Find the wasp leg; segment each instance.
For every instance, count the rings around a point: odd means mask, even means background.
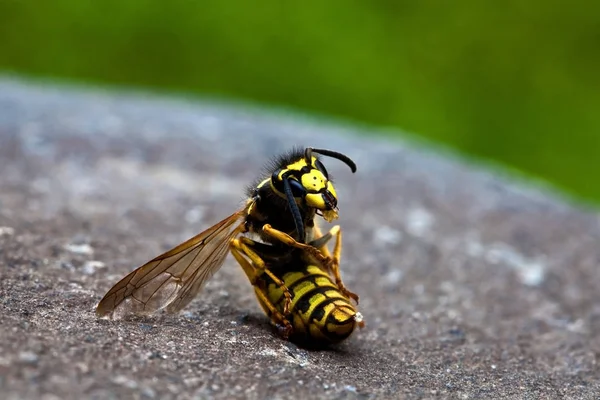
[[[311,241],[308,244],[311,246],[316,248],[325,256],[324,252],[321,250],[322,248],[327,249],[326,244],[332,239],[332,235],[328,232],[327,234]],[[330,257],[330,254],[329,256],[326,257]]]
[[[359,301],[359,296],[352,292],[347,289],[343,283],[339,269],[340,261],[341,257],[342,243],[342,237],[341,228],[338,226],[334,226],[328,234],[335,235],[336,237],[336,241],[334,247],[332,262],[329,265],[329,269],[330,268],[335,278],[337,284],[341,292],[347,296],[355,300],[358,305]]]
[[[291,293],[285,284],[284,281],[274,275],[267,267],[263,259],[253,250],[250,247],[257,243],[252,240],[243,236],[242,238],[232,240],[232,244],[239,251],[249,258],[252,263],[252,267],[254,268],[254,277],[248,276],[254,286],[257,279],[260,274],[264,273],[277,285],[281,288],[285,297],[283,314],[286,316],[290,313],[291,299]]]
[[[324,254],[319,248],[314,246],[310,244],[306,244],[298,242],[294,238],[287,234],[281,231],[274,229],[270,224],[265,224],[262,229],[264,233],[272,237],[289,246],[304,250],[305,251],[316,259],[323,264],[327,264],[331,263],[331,258]],[[324,240],[325,243],[320,243],[320,238],[312,241],[311,243],[317,242],[317,245],[324,247],[326,243],[329,239]]]
[[[250,248],[255,242],[247,238],[244,237],[232,240],[230,244],[230,250],[246,274],[251,283],[255,288],[257,295],[264,301],[273,315],[285,326],[291,326],[285,318],[290,312],[291,300],[291,293],[283,281],[274,275],[266,266],[264,261],[255,251]],[[258,278],[263,273],[267,275],[273,282],[281,288],[285,297],[283,315],[277,311],[272,304],[261,291],[256,289]],[[249,257],[250,263],[244,256]]]
[[[314,257],[330,270],[333,274],[340,291],[347,296],[355,300],[358,305],[359,296],[347,289],[343,283],[339,269],[342,245],[341,236],[341,229],[339,225],[332,227],[330,231],[326,234],[317,239],[313,240],[310,244],[305,244],[298,242],[290,236],[283,232],[274,229],[268,224],[263,226],[263,231],[287,245],[301,249],[305,251]],[[324,255],[320,248],[325,248],[326,244],[334,235],[336,239],[333,253],[333,257],[328,257]]]
[[[318,248],[323,254],[323,255],[327,257],[331,257],[330,251],[326,245],[329,240],[331,239],[332,235],[328,233],[328,234],[323,235],[316,221],[313,228],[313,237],[315,238],[312,242],[308,243]],[[325,239],[323,238],[328,237]]]

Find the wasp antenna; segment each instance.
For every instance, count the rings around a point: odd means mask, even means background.
[[[305,161],[308,167],[309,165],[309,168],[312,164],[312,148],[309,147],[305,149]]]
[[[355,173],[357,169],[356,165],[353,160],[352,160],[347,156],[341,153],[325,149],[319,149],[311,148],[312,151],[316,153],[334,158],[339,160],[343,162],[350,167],[351,171]]]
[[[291,210],[294,221],[298,235],[298,238],[301,243],[305,243],[305,235],[302,218],[300,211],[293,195],[291,187],[287,176],[285,174],[283,177],[284,191]]]

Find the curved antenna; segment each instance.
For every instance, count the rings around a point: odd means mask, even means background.
[[[302,218],[301,214],[295,199],[290,185],[288,176],[284,174],[282,178],[284,186],[284,190],[294,221],[298,235],[298,239],[302,244],[305,240],[305,235]]]
[[[305,158],[309,151],[309,150],[316,153],[334,158],[339,160],[343,162],[350,167],[351,171],[355,173],[357,169],[356,164],[347,156],[341,153],[325,149],[307,148],[305,152]]]

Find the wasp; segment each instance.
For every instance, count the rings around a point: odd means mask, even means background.
[[[328,222],[338,218],[337,194],[327,171],[318,155],[336,158],[348,165],[352,172],[356,172],[356,164],[348,157],[333,150],[310,148],[294,149],[274,160],[267,168],[265,175],[247,189],[248,199],[243,207],[206,230],[142,265],[124,277],[108,291],[98,305],[96,312],[99,317],[118,317],[129,314],[149,314],[163,309],[168,313],[177,313],[195,298],[212,275],[222,266],[227,255],[231,253],[243,269],[254,288],[258,302],[285,339],[299,338],[321,343],[336,343],[348,337],[356,326],[363,326],[362,316],[350,301],[358,302],[358,296],[346,288],[342,281],[339,269],[341,250],[341,229],[336,225],[323,236],[315,220],[318,215]],[[333,255],[329,251],[327,244],[335,236],[336,240]]]

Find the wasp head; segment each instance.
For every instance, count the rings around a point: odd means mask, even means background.
[[[302,222],[298,206],[314,209],[320,215],[329,222],[337,218],[338,200],[336,191],[323,164],[315,154],[319,154],[335,158],[347,164],[354,174],[356,170],[356,165],[351,159],[344,155],[330,150],[307,148],[301,158],[297,159],[273,173],[271,180],[272,188],[284,190],[276,190],[286,197],[296,221],[297,229]]]

